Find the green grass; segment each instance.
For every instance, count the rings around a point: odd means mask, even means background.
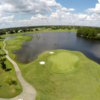
[[[15,36],[17,37],[9,40],[6,40],[6,45],[8,46],[4,47],[8,50],[9,54],[9,56],[14,59],[15,57],[15,55],[10,53],[12,52],[10,51],[13,51],[21,48],[21,44],[22,45],[24,41],[29,41],[34,37],[32,36]]]
[[[72,32],[70,31],[74,32],[78,31],[74,29],[68,30],[69,29],[62,30],[64,29],[60,29],[58,30],[45,30],[35,31],[23,32],[11,34],[4,35],[0,36],[3,38],[4,37],[12,36],[25,34],[34,33],[47,32]]]
[[[71,71],[75,69],[76,63],[78,61],[78,57],[70,53],[64,53],[62,52],[56,55],[51,56],[50,59],[51,63],[51,67],[50,68],[52,72],[57,73],[66,73]]]
[[[6,59],[5,63],[6,64],[6,68],[8,69],[12,69],[9,71],[4,72],[2,68],[1,69],[1,64],[0,67],[0,98],[12,98],[18,95],[22,92],[22,88],[17,78],[14,67],[13,66],[7,59],[6,58],[5,53],[3,50],[4,49],[1,49],[1,54],[4,54],[3,59]],[[5,84],[5,79],[6,77],[10,77],[15,81],[17,82],[17,85],[13,85],[15,84],[8,86],[6,82]],[[3,48],[3,39],[0,39],[0,44],[1,48]],[[14,92],[12,92],[12,89],[16,89],[16,91]]]
[[[92,61],[82,54],[82,53],[74,51],[62,50],[54,50],[55,53],[52,55],[49,54],[50,51],[45,52],[39,56],[36,60],[28,64],[20,64],[18,61],[17,63],[21,71],[22,75],[28,83],[32,85],[36,90],[37,91],[37,95],[36,100],[99,100],[100,98],[100,65],[93,61]],[[22,42],[26,40],[22,36],[23,40],[21,39],[19,40],[18,38],[6,41],[7,45],[6,48],[9,52],[10,57],[13,59],[15,58],[15,55],[10,53],[12,51],[12,47],[13,49],[17,49],[21,46],[19,46],[21,43]],[[75,70],[71,70],[61,73],[52,72],[55,70],[56,70],[54,67],[53,71],[51,70],[52,66],[57,68],[58,65],[58,69],[60,67],[61,63],[67,64],[68,64],[66,69],[64,64],[60,70],[62,71],[63,67],[64,69],[69,70],[67,69],[71,66],[72,67],[71,69],[75,68],[73,69]],[[45,65],[40,65],[39,63],[40,61],[44,61],[45,63]],[[57,66],[52,65],[54,64],[52,63],[56,62]],[[62,58],[57,58],[60,57],[63,56]],[[71,60],[72,60],[72,64],[71,65]],[[57,63],[58,60],[59,65]],[[59,62],[60,59],[61,62]],[[12,42],[13,40],[13,44]],[[16,46],[15,44],[16,42]],[[66,59],[66,63],[65,62]],[[65,54],[67,55],[64,55]],[[52,58],[54,59],[51,59]]]

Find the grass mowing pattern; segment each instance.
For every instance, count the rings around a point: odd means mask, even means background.
[[[64,52],[60,53],[56,55],[50,57],[51,63],[51,67],[50,68],[52,72],[57,73],[66,73],[71,71],[75,69],[75,65],[78,60],[78,57],[70,53],[62,53]]]
[[[63,52],[64,53],[70,53],[77,56],[78,58],[78,62],[76,63],[75,70],[69,73],[65,73],[61,74],[54,73],[50,70],[51,64],[50,57],[52,56],[54,56],[49,54],[49,51],[46,52],[40,55],[35,61],[28,64],[21,64],[17,62],[18,65],[20,69],[22,74],[26,81],[32,85],[36,90],[38,94],[36,100],[99,100],[100,98],[100,65],[92,61],[82,54],[82,53],[74,51],[60,50],[57,50],[52,52],[56,52],[53,54],[56,55]],[[9,49],[14,47],[12,46],[17,46],[14,48],[18,49],[21,41],[22,42],[23,42],[21,38],[19,44],[16,43],[16,45],[12,44],[12,42],[11,40],[7,40],[7,43],[6,50],[7,48],[10,54],[9,54],[14,60],[15,55],[10,53],[12,49]],[[45,65],[40,65],[39,62],[42,61],[46,62]],[[16,39],[13,39],[13,42],[15,42],[17,41],[17,37]],[[24,41],[24,36],[23,39]],[[10,44],[10,48],[9,46]]]
[[[22,92],[22,88],[16,76],[15,70],[13,66],[6,58],[5,53],[2,48],[3,48],[3,39],[0,39],[1,53],[2,55],[3,53],[3,59],[6,59],[5,64],[6,64],[6,68],[8,69],[12,69],[11,70],[4,72],[3,71],[1,67],[0,65],[0,98],[12,98],[18,95]],[[17,85],[12,85],[8,86],[6,82],[5,84],[5,79],[6,77],[10,77],[17,82]],[[16,89],[16,91],[14,92],[12,92],[12,89]]]

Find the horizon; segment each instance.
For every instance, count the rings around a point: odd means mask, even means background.
[[[11,29],[26,28],[35,27],[37,27],[35,28],[40,27],[53,26],[70,26],[68,25],[40,25],[42,26],[36,25],[38,26],[25,26],[13,27],[5,28],[1,28],[0,30]],[[78,27],[91,27],[96,28],[100,28],[99,26],[83,26],[75,25],[74,26]],[[70,25],[72,28],[73,26],[73,25]]]

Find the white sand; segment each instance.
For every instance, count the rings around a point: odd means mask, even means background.
[[[49,52],[50,54],[54,54],[54,52]]]
[[[40,61],[42,62],[38,62],[43,65],[44,64],[46,63],[44,61]]]
[[[17,99],[20,100],[24,100],[22,99]]]

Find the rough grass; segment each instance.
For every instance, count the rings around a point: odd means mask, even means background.
[[[22,92],[22,88],[17,78],[14,67],[13,66],[6,58],[5,53],[3,50],[3,39],[0,39],[0,43],[1,49],[0,53],[3,54],[3,57],[1,58],[5,59],[6,68],[10,71],[3,72],[2,68],[1,67],[0,65],[0,98],[12,98],[18,95]],[[18,84],[14,85],[15,84],[8,86],[6,82],[5,84],[5,79],[6,77],[10,77],[15,81],[17,81],[15,82]],[[12,88],[13,89],[17,90],[14,92],[12,92]]]
[[[40,55],[35,61],[28,64],[21,64],[17,62],[18,65],[25,80],[35,88],[37,92],[37,95],[36,100],[99,100],[100,98],[100,65],[92,61],[82,54],[82,53],[74,51],[62,50],[57,50],[52,52],[55,52],[54,55],[50,55],[48,51]],[[75,70],[71,71],[68,73],[56,73],[52,72],[50,68],[51,68],[51,57],[63,52],[64,53],[69,53],[78,57],[78,62],[76,63]],[[12,48],[14,46],[16,46],[16,49],[20,47],[19,46],[20,44],[13,45],[15,44],[11,44],[11,40],[7,40],[7,44],[6,49],[8,49],[9,52],[11,57],[14,59],[15,55],[10,53],[12,49],[9,49]],[[45,65],[40,65],[39,63],[40,61],[44,61],[45,63]],[[13,43],[14,42],[18,39],[13,39]],[[19,43],[23,41],[21,39]],[[71,58],[69,57],[71,60],[72,58],[71,56]],[[9,46],[10,44],[10,47]]]
[[[71,71],[75,69],[76,63],[78,61],[78,57],[70,53],[67,53],[63,52],[65,53],[62,52],[60,53],[59,53],[56,55],[54,55],[50,57],[51,63],[51,67],[50,68],[52,72],[57,73],[66,73]]]
[[[23,32],[11,34],[3,35],[0,37],[5,37],[12,36],[25,34],[34,33],[47,32],[72,32],[70,31],[76,32],[78,30],[73,29],[69,30],[67,29],[63,30],[65,29],[60,29],[58,30],[45,30],[35,31]]]

